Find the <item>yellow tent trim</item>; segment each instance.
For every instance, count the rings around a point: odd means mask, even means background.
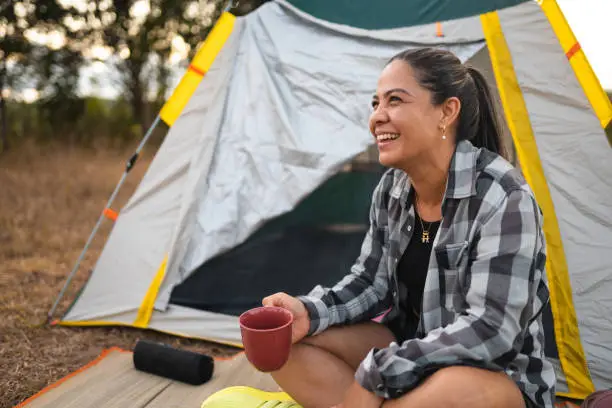
[[[587,59],[556,1],[557,0],[541,0],[540,4],[550,23],[562,47],[569,59],[577,78],[582,86],[587,97],[604,130],[612,121],[612,104]]]
[[[157,298],[158,292],[166,272],[167,262],[167,254],[158,269],[157,273],[152,281],[146,294],[141,304],[136,318],[133,324],[136,327],[141,328],[145,328],[147,327],[153,311],[155,302]]]
[[[160,117],[168,126],[172,126],[181,113],[197,87],[201,81],[203,76],[209,69],[233,30],[236,17],[228,12],[224,12],[219,19],[198,51],[192,61],[190,67],[184,75],[171,96],[162,108],[160,112]]]
[[[545,177],[528,112],[513,65],[512,57],[504,36],[497,11],[480,16],[501,100],[525,178],[533,190],[544,214],[544,231],[547,243],[547,275],[549,282],[552,309],[555,320],[555,333],[559,355],[571,395],[577,398],[583,398],[595,389],[590,377],[580,339],[576,315],[574,309],[568,270],[555,209]]]
[[[78,327],[83,326],[87,327],[104,326],[115,326],[134,327],[132,324],[120,322],[108,321],[99,321],[95,320],[87,321],[64,321],[62,320],[56,323],[61,326],[74,327]]]
[[[133,324],[109,321],[59,321],[57,324],[61,326],[72,327],[96,327],[109,326],[132,327],[138,327]],[[243,348],[243,344],[234,342],[220,340],[207,337],[188,335],[182,333],[148,327],[147,329],[157,332],[172,335],[178,337],[189,339],[195,339],[207,341],[238,348]]]

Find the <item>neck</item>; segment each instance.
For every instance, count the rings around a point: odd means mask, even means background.
[[[408,165],[401,167],[409,176],[413,187],[419,200],[420,204],[430,207],[436,207],[441,204],[445,192],[447,179],[453,150],[449,149],[444,149],[444,151],[438,151],[423,155],[423,157],[415,160],[413,165]]]

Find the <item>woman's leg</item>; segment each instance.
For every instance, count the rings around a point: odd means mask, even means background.
[[[354,374],[360,363],[371,349],[375,347],[382,348],[387,347],[395,339],[391,331],[381,324],[370,322],[360,324],[331,328],[318,335],[306,338],[293,346],[287,363],[282,369],[271,374],[280,387],[305,408],[328,408],[342,402],[345,392],[354,380]]]
[[[452,408],[456,407],[485,408],[525,408],[525,400],[517,385],[504,373],[489,371],[477,368],[456,366],[441,369],[427,379],[418,387],[399,399],[387,401],[382,407],[387,408],[412,408],[439,407]]]

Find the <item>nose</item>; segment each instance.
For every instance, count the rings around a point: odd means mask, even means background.
[[[382,105],[379,105],[375,108],[374,108],[370,116],[369,122],[370,132],[374,135],[376,127],[383,124],[387,123],[389,121],[389,117],[387,111]]]

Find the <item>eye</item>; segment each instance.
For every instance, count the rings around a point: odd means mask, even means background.
[[[393,95],[392,94],[389,98],[389,102],[391,105],[395,105],[402,102],[402,99],[400,97]]]
[[[373,109],[376,109],[378,107],[379,103],[379,101],[377,100],[372,100],[371,105]]]

